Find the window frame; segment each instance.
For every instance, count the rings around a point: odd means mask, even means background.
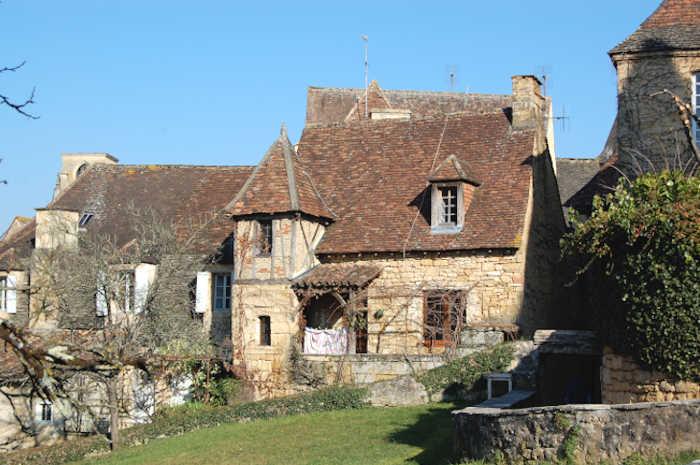
[[[459,341],[459,337],[455,337],[467,324],[466,300],[467,294],[464,290],[456,289],[430,289],[423,292],[423,326],[422,330],[423,344],[427,347],[443,347],[456,345]],[[441,338],[437,340],[434,335],[429,333],[430,329],[429,321],[431,318],[431,308],[430,300],[438,297],[440,300],[441,326],[440,330]],[[461,326],[459,320],[453,320],[453,311],[455,303],[463,307],[463,312]]]
[[[8,282],[7,276],[0,276],[0,311],[7,312],[7,293],[8,289],[7,280]]]
[[[118,305],[120,305],[123,312],[128,313],[134,311],[136,306],[135,295],[135,270],[121,270],[117,272],[118,288],[119,290],[117,295],[118,299]]]
[[[271,257],[274,244],[274,234],[273,219],[260,219],[255,221],[255,240],[254,238],[255,248],[254,252],[255,257],[262,258]]]
[[[260,346],[264,346],[267,347],[272,346],[271,329],[271,317],[268,315],[258,315],[259,334],[259,338],[258,342]]]
[[[53,405],[51,402],[43,401],[40,405],[40,409],[38,413],[38,421],[44,423],[49,423],[53,421]]]
[[[84,212],[81,216],[79,220],[79,228],[84,228],[87,226],[94,216],[94,213],[90,212]]]
[[[698,70],[693,73],[692,86],[692,107],[693,115],[700,116],[700,70]],[[691,127],[696,144],[700,144],[700,125],[693,119]]]
[[[211,306],[213,312],[225,312],[231,310],[232,288],[231,272],[212,272],[212,308]],[[223,302],[223,306],[218,306],[217,300],[221,300]],[[219,285],[219,278],[223,278],[223,285]],[[219,296],[218,293],[219,289],[223,291],[223,295]]]
[[[460,232],[463,228],[464,220],[464,188],[463,183],[450,182],[444,183],[433,183],[431,193],[431,232],[438,234],[452,234]],[[443,192],[447,188],[456,192],[455,206],[456,210],[456,222],[444,221],[445,206]],[[449,212],[451,217],[453,212]]]

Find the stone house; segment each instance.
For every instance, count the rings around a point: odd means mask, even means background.
[[[608,192],[620,176],[619,170],[629,176],[670,167],[690,171],[697,169],[700,129],[689,113],[698,114],[700,103],[700,0],[664,0],[633,34],[608,52],[617,73],[617,90],[618,112],[611,132],[600,155],[593,159],[559,159],[559,166],[568,174],[560,178],[563,204],[585,213],[590,210],[591,200],[595,194]],[[682,114],[674,97],[678,97],[688,111]]]
[[[308,362],[328,362],[334,366],[340,358],[352,358],[343,380],[365,383],[407,372],[406,356],[420,366],[434,366],[443,352],[471,343],[469,336],[531,334],[535,329],[560,324],[555,304],[559,287],[555,271],[563,222],[556,185],[550,99],[542,96],[538,80],[531,76],[514,76],[512,96],[384,90],[374,81],[367,90],[309,88],[306,126],[296,148],[283,130],[257,167],[140,166],[121,165],[108,154],[65,154],[53,201],[31,221],[9,230],[0,247],[0,272],[5,299],[0,316],[48,333],[63,324],[55,319],[39,318],[27,291],[36,277],[28,277],[27,259],[59,244],[71,243],[82,231],[112,234],[121,245],[132,240],[123,214],[130,204],[147,205],[173,221],[206,223],[207,242],[222,251],[193,276],[193,313],[240,373],[252,381],[258,396],[280,395],[297,389],[289,361],[297,354]],[[133,264],[134,288],[146,288],[158,268],[150,264]],[[60,235],[49,227],[57,222],[65,227]],[[99,308],[89,324],[102,318]]]

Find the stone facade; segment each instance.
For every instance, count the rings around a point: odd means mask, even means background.
[[[601,377],[601,383],[602,399],[604,403],[621,403],[666,401],[696,399],[700,399],[700,384],[686,381],[678,381],[668,380],[666,376],[661,373],[648,371],[642,368],[630,357],[616,354],[607,347],[602,358]]]
[[[554,463],[567,454],[575,463],[586,464],[605,461],[618,463],[634,453],[653,454],[675,453],[696,448],[700,430],[700,400],[662,403],[643,403],[627,405],[569,405],[553,407],[539,407],[510,410],[472,407],[454,412],[456,427],[456,452],[459,457],[474,459],[494,459],[497,454],[501,454],[506,464],[537,464],[545,461]]]
[[[640,168],[646,171],[662,169],[666,167],[680,167],[693,157],[688,141],[683,122],[672,96],[661,92],[668,90],[682,99],[685,103],[690,104],[692,96],[693,73],[700,71],[700,50],[695,50],[682,51],[612,55],[613,61],[617,69],[618,81],[618,107],[616,140],[620,166],[629,173],[638,173]]]

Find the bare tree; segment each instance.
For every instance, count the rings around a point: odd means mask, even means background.
[[[68,244],[46,250],[36,250],[29,266],[32,277],[30,289],[33,303],[32,321],[54,321],[60,330],[40,337],[27,328],[18,328],[6,321],[0,323],[0,338],[6,342],[19,360],[21,374],[34,392],[47,399],[67,399],[76,409],[81,407],[74,395],[76,374],[104,387],[104,403],[98,406],[109,412],[112,448],[119,447],[120,414],[138,407],[138,399],[128,399],[123,388],[126,377],[149,377],[153,366],[169,358],[199,358],[211,350],[208,338],[198,321],[193,319],[191,293],[193,279],[207,258],[215,255],[218,247],[208,244],[203,233],[212,220],[198,225],[173,224],[162,220],[155,211],[130,209],[125,215],[129,232],[121,235],[132,238],[124,244],[115,235],[103,233],[79,233],[77,248]],[[56,231],[59,238],[65,231]]]
[[[0,92],[0,105],[4,105],[24,116],[31,119],[38,119],[39,117],[29,112],[28,107],[34,104],[35,88],[33,88],[29,96],[23,100],[15,100]],[[22,68],[26,63],[24,60],[23,62],[15,66],[4,67],[0,68],[0,74],[4,73],[15,72]]]

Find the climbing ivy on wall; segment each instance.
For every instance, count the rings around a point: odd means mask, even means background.
[[[604,198],[595,198],[591,217],[586,220],[573,220],[573,231],[564,237],[562,244],[564,255],[578,259],[580,276],[588,282],[587,290],[591,298],[589,310],[594,329],[598,329],[606,344],[633,356],[645,366],[679,379],[696,380],[700,377],[700,178],[687,176],[679,172],[665,171],[659,174],[646,174],[631,182],[621,180],[615,191]]]

